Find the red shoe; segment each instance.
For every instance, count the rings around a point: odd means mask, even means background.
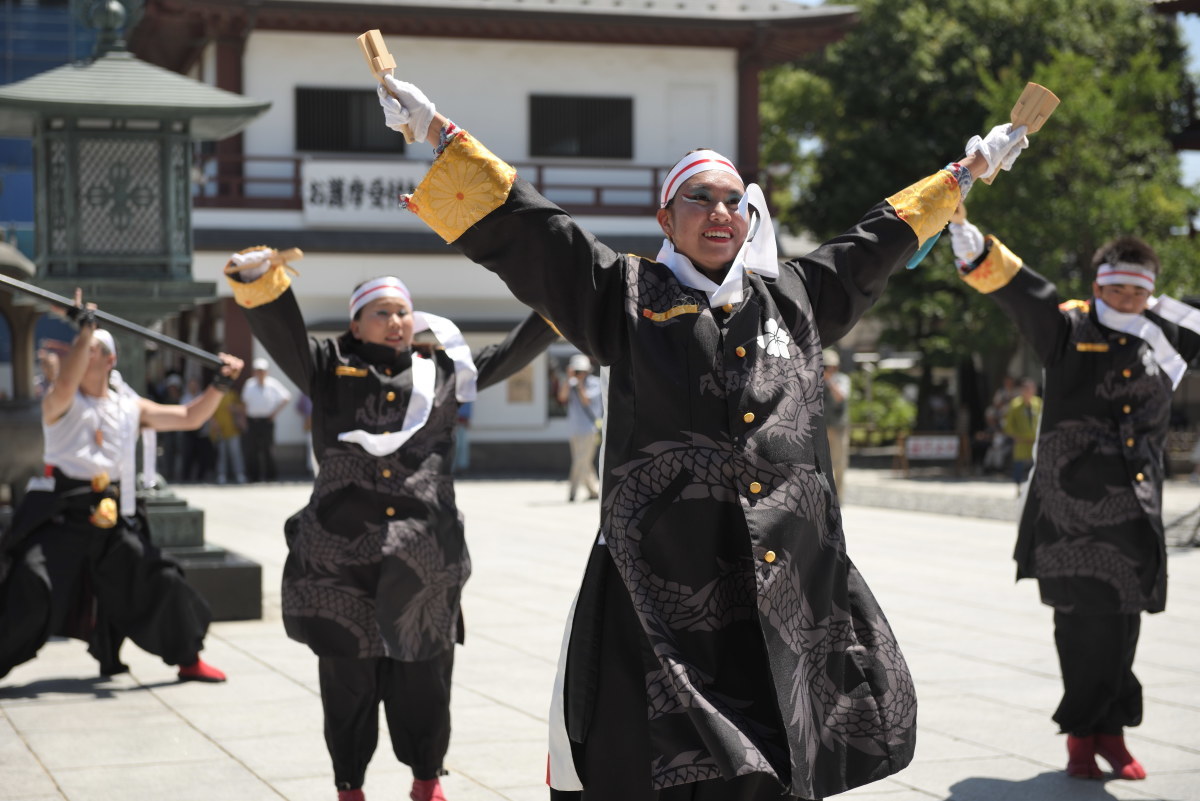
[[[1075,778],[1094,779],[1101,779],[1104,775],[1095,761],[1096,745],[1096,740],[1095,736],[1079,737],[1068,734],[1067,745],[1069,759],[1066,771],[1068,775]]]
[[[446,797],[443,792],[438,778],[427,780],[418,780],[414,779],[410,795],[411,801],[447,801]]]
[[[1096,752],[1109,763],[1118,778],[1132,780],[1138,780],[1145,779],[1147,775],[1146,771],[1139,761],[1130,754],[1125,744],[1123,735],[1099,735],[1095,736],[1096,746]]]
[[[338,791],[338,801],[365,801],[365,796],[362,789],[356,789],[352,790]]]
[[[179,667],[178,674],[179,681],[197,681],[213,683],[223,682],[227,680],[226,674],[220,670],[205,662],[197,656],[196,660],[192,664]]]

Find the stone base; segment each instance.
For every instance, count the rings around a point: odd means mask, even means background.
[[[242,620],[257,620],[262,618],[262,581],[260,564],[215,546],[168,548],[164,549],[183,566],[187,582],[209,603],[215,621]]]

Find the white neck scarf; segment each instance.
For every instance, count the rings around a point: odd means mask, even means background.
[[[1142,314],[1123,313],[1115,310],[1099,298],[1094,298],[1098,322],[1110,329],[1136,337],[1146,342],[1151,349],[1155,361],[1171,380],[1173,389],[1177,388],[1187,368],[1187,364],[1168,340],[1160,327]],[[1200,333],[1200,312],[1169,297],[1151,298],[1146,309],[1170,321]]]
[[[743,275],[749,271],[772,278],[777,277],[779,272],[777,249],[773,225],[762,190],[756,183],[748,185],[736,212],[750,222],[750,229],[746,239],[721,284],[717,284],[699,271],[686,256],[676,251],[669,239],[665,239],[656,260],[666,265],[683,285],[706,292],[711,309],[730,303],[740,303],[743,298]]]
[[[356,443],[373,456],[385,456],[395,452],[427,423],[433,407],[436,388],[436,366],[434,360],[414,356],[411,366],[412,390],[400,431],[376,434],[359,429],[339,433],[337,440]],[[449,319],[423,312],[413,312],[414,334],[428,330],[435,336],[455,365],[455,394],[459,403],[476,399],[478,371],[472,360],[470,349],[460,331]]]

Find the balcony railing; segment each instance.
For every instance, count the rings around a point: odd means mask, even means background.
[[[666,172],[666,168],[622,165],[515,163],[518,173],[549,199],[575,215],[651,215],[657,208],[657,192]],[[303,158],[298,156],[213,156],[199,157],[193,173],[193,204],[198,208],[299,210],[304,207]]]

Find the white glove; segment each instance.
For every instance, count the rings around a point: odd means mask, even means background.
[[[230,258],[230,263],[237,268],[235,274],[238,280],[249,283],[255,281],[267,272],[272,266],[271,259],[274,252],[271,248],[266,247],[233,254]]]
[[[1029,146],[1026,135],[1027,126],[1019,126],[1014,130],[1009,122],[991,129],[985,137],[973,136],[967,143],[965,152],[967,156],[979,152],[985,159],[989,168],[983,179],[992,177],[1000,170],[1010,170],[1021,151]]]
[[[418,87],[410,83],[397,80],[389,75],[384,75],[382,85],[378,87],[378,96],[384,111],[385,123],[388,127],[404,134],[407,142],[425,141],[428,129],[436,110],[435,106]]]
[[[951,243],[954,254],[958,262],[971,263],[984,251],[985,240],[980,230],[972,223],[965,221],[961,223],[952,222],[948,225],[951,236]]]

